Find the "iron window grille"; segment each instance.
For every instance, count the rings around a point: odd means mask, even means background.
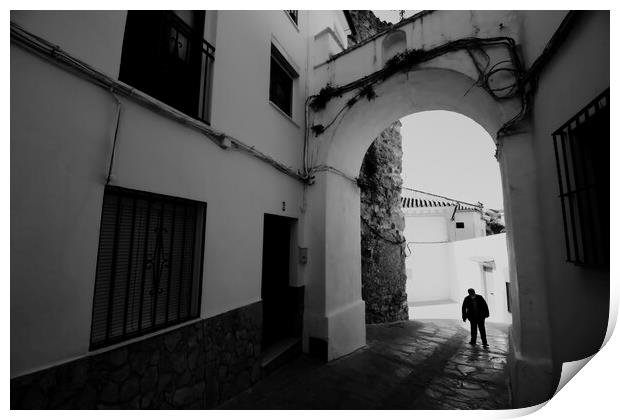
[[[464,229],[465,227],[465,226],[464,222],[456,222],[456,228],[459,229]]]
[[[117,343],[199,317],[200,311],[206,203],[115,187],[106,187],[103,201],[93,307],[90,346],[91,350]]]
[[[215,48],[203,38],[205,17],[205,11],[128,11],[122,54],[119,79],[124,82],[189,115],[208,124],[210,120],[212,77]]]
[[[297,26],[298,23],[298,10],[285,10],[285,11],[290,17]]]
[[[290,117],[292,117],[293,87],[294,80],[298,78],[298,74],[276,47],[272,43],[271,48],[270,81],[269,100]]]
[[[608,88],[573,117],[552,134],[553,138],[559,187],[567,261],[581,266],[592,267],[609,266],[609,201],[610,173],[609,169],[610,125],[609,105],[610,97]]]

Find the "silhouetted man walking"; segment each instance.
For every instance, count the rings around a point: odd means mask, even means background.
[[[467,290],[469,295],[465,297],[462,307],[462,318],[464,323],[468,318],[471,326],[471,339],[470,344],[475,346],[477,337],[477,331],[479,328],[483,346],[484,348],[488,347],[485,326],[485,320],[489,315],[489,310],[486,302],[483,297],[475,293],[475,289],[471,288]]]

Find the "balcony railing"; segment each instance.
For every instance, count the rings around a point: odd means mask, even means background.
[[[209,123],[210,119],[212,76],[215,48],[203,38],[204,26],[204,12],[191,12],[189,23],[171,11],[130,11],[128,15],[121,66],[120,79],[125,82],[196,119]]]

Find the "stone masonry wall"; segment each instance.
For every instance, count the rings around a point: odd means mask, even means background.
[[[359,180],[361,200],[361,241],[362,263],[362,298],[366,304],[366,323],[381,323],[408,319],[408,310],[406,290],[405,245],[403,233],[405,225],[404,215],[400,204],[402,159],[402,153],[400,129],[401,123],[396,121],[380,134],[367,151],[360,172]]]
[[[84,358],[20,377],[11,380],[11,409],[176,409],[180,408],[197,409],[213,407],[248,388],[259,380],[261,374],[260,349],[262,329],[262,303],[258,302],[238,309],[106,352]]]
[[[366,323],[381,323],[408,319],[404,243],[404,217],[400,204],[402,157],[400,122],[395,122],[383,132],[373,143],[367,152],[360,172],[361,214],[362,282],[362,298],[366,304]],[[357,33],[355,38],[349,36],[349,46],[356,44],[387,28],[390,24],[377,18],[370,10],[351,10],[349,12]]]
[[[349,36],[349,46],[356,44],[372,36],[390,26],[390,23],[383,21],[376,17],[372,11],[368,10],[348,10],[356,30],[356,36]]]

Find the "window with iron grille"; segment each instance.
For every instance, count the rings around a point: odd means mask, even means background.
[[[464,229],[465,227],[465,226],[464,222],[456,222],[456,228],[459,229]]]
[[[203,39],[205,19],[205,11],[143,11],[128,11],[122,51],[119,79],[124,82],[183,112],[192,117],[209,123],[212,72],[215,48]]]
[[[594,267],[609,266],[609,200],[610,176],[609,163],[610,139],[609,88],[553,133],[553,138],[559,186],[567,261],[581,266]]]
[[[114,187],[106,187],[103,202],[94,296],[90,348],[97,349],[198,317],[200,312],[201,287],[206,209],[206,203]]]
[[[291,18],[295,24],[298,24],[298,10],[285,10],[285,11]]]
[[[298,78],[298,74],[276,47],[272,43],[271,48],[270,81],[269,100],[290,117],[292,117],[293,90],[294,80]]]

